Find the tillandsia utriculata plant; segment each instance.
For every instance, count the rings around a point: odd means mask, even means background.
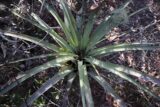
[[[148,75],[140,71],[120,65],[112,63],[108,61],[102,61],[99,56],[103,57],[118,52],[133,50],[152,50],[160,48],[160,43],[128,43],[116,44],[100,47],[95,46],[102,41],[107,33],[112,29],[125,22],[126,22],[131,15],[128,15],[126,8],[130,2],[129,1],[119,8],[113,11],[111,15],[106,17],[94,30],[93,28],[96,18],[96,12],[91,14],[87,19],[87,23],[83,27],[79,27],[79,22],[74,17],[69,8],[64,0],[59,1],[64,15],[64,19],[61,19],[55,9],[45,2],[45,3],[40,0],[38,1],[44,5],[44,6],[48,11],[55,19],[63,31],[65,36],[64,38],[61,36],[45,22],[36,14],[32,12],[31,15],[32,18],[27,18],[21,15],[14,11],[13,12],[15,15],[27,21],[36,26],[42,30],[46,32],[55,40],[56,44],[46,42],[41,40],[41,39],[30,36],[23,34],[16,33],[9,31],[0,31],[3,35],[25,40],[39,45],[44,48],[52,51],[54,53],[28,58],[30,59],[23,59],[15,61],[9,63],[14,63],[23,61],[31,59],[42,58],[51,56],[55,56],[55,58],[43,64],[38,66],[19,74],[16,78],[16,80],[9,84],[7,84],[0,88],[0,95],[3,95],[24,81],[33,76],[49,68],[58,67],[61,69],[54,76],[47,81],[20,106],[22,107],[31,106],[34,101],[58,82],[65,77],[69,75],[71,84],[77,75],[79,78],[79,83],[82,103],[83,107],[94,107],[94,104],[92,96],[89,82],[89,78],[92,78],[103,87],[107,94],[113,97],[114,101],[116,102],[118,106],[123,107],[127,107],[127,105],[114,91],[110,85],[97,71],[96,66],[105,69],[105,73],[112,73],[133,84],[143,91],[156,98],[160,100],[160,97],[153,93],[146,87],[142,85],[134,79],[129,76],[132,76],[140,80],[148,81],[160,86],[160,79],[155,78]]]

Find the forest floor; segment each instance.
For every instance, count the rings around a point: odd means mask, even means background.
[[[130,13],[145,7],[149,7],[146,9],[136,14],[130,18],[128,23],[113,29],[103,42],[99,45],[104,45],[128,42],[160,42],[160,0],[133,0],[133,2],[128,8]],[[0,81],[0,86],[3,86],[7,81],[12,81],[19,72],[27,70],[37,65],[41,64],[47,60],[46,58],[34,60],[29,60],[24,62],[13,64],[8,64],[8,62],[23,58],[27,58],[38,55],[48,53],[50,52],[32,43],[13,38],[4,37],[3,35],[0,35]],[[19,8],[22,13],[27,14],[28,10],[37,12],[48,23],[52,26],[57,26],[53,18],[44,11],[39,12],[41,6],[34,0],[0,0],[0,29],[7,30],[17,31],[24,34],[33,35],[37,37],[42,38],[46,40],[51,41],[49,36],[40,30],[29,23],[23,20],[18,18],[9,12],[9,8]],[[106,57],[106,59],[119,64],[128,66],[136,69],[146,73],[157,78],[160,78],[160,49],[155,51],[146,51],[122,52]],[[112,80],[109,80],[111,84],[119,95],[127,102],[129,107],[160,107],[160,102],[144,93],[137,88],[133,85],[111,74],[105,75],[112,77]],[[43,83],[49,76],[52,71],[57,70],[56,69],[49,69],[47,73],[39,74],[36,78],[32,78],[15,88],[6,95],[0,97],[0,107],[17,107],[23,101]],[[66,87],[60,83],[56,85],[53,89],[46,93],[34,103],[35,106],[40,107],[66,107],[66,104],[73,104],[73,107],[76,107],[80,102],[80,98],[79,89],[75,80],[75,88],[73,88],[69,94],[69,102],[65,100],[67,95],[68,97],[68,92],[66,95]],[[95,82],[91,82],[91,87],[94,100],[95,104],[95,107],[110,107],[117,106],[113,104],[113,99],[106,95],[102,88]],[[97,24],[106,15],[117,7],[124,3],[125,0],[103,0],[105,4],[104,4],[99,13],[99,16],[97,20]],[[144,81],[144,85],[146,85],[153,91],[160,95],[160,89],[155,85],[148,83],[146,84]],[[89,12],[96,7],[95,5],[91,5]],[[1,64],[7,64],[2,67]],[[101,0],[97,0],[97,4],[98,2]],[[59,31],[59,29],[56,30]]]

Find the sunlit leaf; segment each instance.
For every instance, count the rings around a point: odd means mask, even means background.
[[[57,13],[50,5],[45,2],[45,4],[42,0],[38,0],[47,8],[48,12],[50,12],[52,15],[56,20],[61,27],[65,34],[65,36],[66,36],[68,41],[73,45],[74,44],[73,37],[72,39],[71,34],[67,28],[67,27],[64,23],[63,21]]]
[[[86,68],[86,66],[82,64],[84,63],[79,61],[78,64],[79,77],[80,85],[81,95],[82,99],[83,107],[94,107],[93,99],[92,96],[90,87],[89,83],[88,76]]]
[[[52,38],[62,47],[67,49],[71,51],[71,49],[67,42],[60,36],[52,29],[50,28],[51,27],[47,28],[43,26],[42,26],[34,20],[33,20],[29,18],[27,18],[21,15],[14,11],[12,11],[13,14],[29,22],[39,28],[47,33],[49,33]]]
[[[72,85],[74,80],[75,80],[76,76],[76,73],[71,73],[70,75],[69,73],[67,84],[67,91],[70,91]]]
[[[148,89],[144,86],[141,85],[133,79],[128,76],[122,72],[123,71],[119,69],[115,69],[115,66],[111,63],[107,62],[107,63],[96,59],[94,58],[86,58],[87,61],[91,63],[96,65],[97,66],[98,66],[107,70],[107,72],[110,72],[117,75],[126,80],[137,86],[139,88],[146,92],[150,95],[158,99],[160,99],[160,97],[154,94]]]
[[[17,38],[31,42],[41,46],[41,47],[49,49],[54,51],[57,52],[59,51],[59,49],[56,45],[49,43],[37,38],[23,34],[21,34],[13,32],[7,31],[3,31],[3,33],[4,35],[12,37]]]
[[[9,91],[13,88],[21,83],[27,79],[37,74],[38,73],[43,71],[49,68],[55,67],[57,66],[61,66],[61,63],[64,62],[71,60],[73,60],[75,59],[71,56],[64,56],[60,58],[56,58],[55,60],[52,60],[41,65],[33,68],[25,72],[20,74],[15,78],[16,80],[11,83],[7,85],[3,88],[0,90],[0,95],[4,94]]]
[[[105,61],[105,62],[92,58],[86,60],[89,60],[87,61],[94,63],[96,66],[97,64],[101,66],[99,67],[110,69],[112,70],[113,68],[115,71],[119,71],[133,76],[138,77],[138,79],[142,80],[149,81],[160,86],[160,79],[155,78],[148,75],[144,73],[134,69],[126,67],[125,66],[111,63],[109,61]]]
[[[103,55],[103,54],[107,55],[111,54],[115,52],[127,51],[134,50],[151,50],[160,49],[160,43],[122,43],[124,44],[119,44],[107,46],[100,48],[98,48],[92,51],[91,55],[95,56],[99,55]]]

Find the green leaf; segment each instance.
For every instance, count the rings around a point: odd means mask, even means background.
[[[53,34],[59,36],[50,26],[46,23],[36,14],[32,12],[31,15],[40,25],[47,29],[51,30]],[[64,38],[58,38],[60,39],[63,46],[61,47],[65,47],[68,48],[64,45],[69,45],[62,39]]]
[[[69,74],[67,84],[66,88],[67,86],[67,91],[69,92],[71,88],[72,84],[76,77],[76,73],[72,72],[74,73]]]
[[[8,36],[20,39],[28,41],[36,44],[44,48],[46,48],[52,50],[56,52],[59,52],[59,49],[56,45],[49,43],[37,38],[23,34],[15,33],[16,32],[4,31],[0,31],[1,32],[6,36]]]
[[[109,46],[101,47],[103,48],[98,48],[92,51],[91,54],[92,55],[94,56],[106,54],[108,55],[115,52],[127,51],[132,50],[151,50],[158,49],[159,48],[160,50],[160,43],[125,43],[121,44],[118,44]]]
[[[125,103],[123,101],[114,91],[114,90],[110,85],[104,78],[99,75],[94,74],[96,73],[91,72],[89,73],[91,77],[95,79],[104,89],[107,93],[108,94],[112,96],[114,99],[116,103],[117,101],[117,104],[121,107],[127,107]]]
[[[67,38],[67,39],[69,42],[69,44],[70,42],[73,46],[74,42],[69,31],[68,31],[67,27],[57,13],[51,6],[48,6],[50,5],[41,1],[43,0],[39,0],[39,3],[40,1],[42,5],[43,4],[52,15],[56,20],[64,32]]]
[[[4,94],[9,91],[13,88],[21,83],[27,79],[37,74],[38,73],[43,71],[47,69],[52,67],[61,66],[61,63],[64,62],[71,60],[73,60],[75,59],[71,56],[62,56],[64,57],[57,58],[54,60],[52,60],[41,65],[33,68],[25,72],[18,75],[12,83],[5,85],[5,87],[1,89],[0,90],[0,95]]]
[[[47,29],[48,29],[52,28],[45,22],[36,14],[32,12],[31,15],[39,24]]]
[[[83,80],[84,76],[84,73],[82,69],[82,62],[79,62],[78,65],[79,76],[80,86],[81,95],[83,107],[87,107],[85,96],[85,91],[84,78]]]
[[[136,81],[125,74],[119,71],[114,71],[116,75],[117,75],[122,78],[133,84],[142,90],[149,94],[149,95],[154,97],[158,99],[159,101],[160,99],[160,97],[151,92],[149,89],[144,86],[143,86],[137,82]]]
[[[159,99],[160,97],[157,96],[147,89],[146,87],[142,86],[131,78],[122,72],[122,70],[115,68],[114,64],[108,62],[104,62],[96,59],[94,58],[86,58],[87,61],[95,65],[105,69],[109,71],[107,72],[110,72],[117,75],[126,80],[137,86],[139,88],[146,92],[150,95],[154,97]],[[126,71],[124,68],[123,72],[124,70],[126,74],[129,70],[127,69]]]
[[[65,77],[67,75],[73,71],[69,69],[61,72],[59,72],[52,77],[52,78],[47,81],[34,93],[26,100],[27,101],[23,103],[20,107],[26,107],[31,106],[32,103],[43,94],[48,90],[59,81]]]
[[[63,56],[68,56],[66,55],[71,56],[75,57],[73,56],[77,57],[75,54],[63,52],[58,52],[60,53],[55,53],[40,55],[27,58],[24,58],[12,61],[8,61],[8,62],[4,64],[0,64],[0,67],[5,65],[10,64],[19,63],[24,61],[37,59],[49,57],[58,56],[58,57]]]
[[[83,107],[94,107],[93,99],[92,96],[90,87],[87,73],[86,66],[82,64],[84,63],[80,61],[79,60],[78,65],[79,77],[80,85],[81,95],[82,99]]]
[[[28,60],[38,59],[52,56],[56,56],[55,55],[54,53],[50,54],[47,54],[35,56],[27,58],[25,58],[13,61],[8,61],[7,64],[10,64],[22,62]],[[4,64],[0,64],[0,67],[6,65]]]
[[[126,67],[121,65],[110,63],[109,61],[105,61],[105,63],[102,61],[95,59],[91,58],[86,60],[89,60],[87,61],[94,63],[96,66],[97,64],[100,65],[102,68],[113,69],[116,71],[119,71],[125,73],[136,77],[141,80],[153,82],[152,83],[159,85],[157,86],[160,86],[160,79],[155,78],[148,75],[144,73],[134,69]]]
[[[76,21],[70,10],[64,0],[60,0],[61,6],[64,13],[64,17],[65,23],[67,27],[67,28],[70,32],[75,44],[75,47],[77,47],[79,43],[77,42],[79,42],[78,39],[78,32],[77,28]]]
[[[53,29],[49,28],[44,28],[46,27],[42,26],[34,20],[27,18],[24,17],[16,12],[12,11],[13,14],[29,22],[39,28],[47,33],[49,33],[52,38],[62,47],[68,49],[66,50],[72,51],[71,47],[70,47],[66,41],[56,33]]]
[[[92,30],[93,30],[93,26],[95,21],[95,16],[97,16],[93,13],[89,18],[84,30],[84,31],[81,42],[82,48],[83,49],[85,49],[87,46],[89,42],[89,38]]]
[[[126,7],[126,5],[129,5],[127,4],[131,2],[129,1],[125,4],[123,5],[125,6],[120,7],[122,8],[117,9],[114,11],[113,12],[111,16],[109,16],[103,21],[101,23],[95,30],[92,34],[92,37],[90,41],[89,48],[89,49],[96,45],[105,35],[109,33],[109,31],[115,27],[116,27],[121,24],[127,21],[128,19],[127,11],[126,11],[124,7]]]

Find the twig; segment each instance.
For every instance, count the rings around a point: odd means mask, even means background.
[[[46,0],[43,0],[39,13],[41,14],[44,6],[44,4]]]
[[[157,20],[152,23],[144,27],[144,30],[148,29],[150,27],[156,25],[159,21],[160,23],[160,20]]]
[[[38,46],[36,45],[33,46],[29,48],[24,50],[25,51],[32,49]],[[46,34],[39,42],[43,41],[47,36],[48,34],[47,32]]]
[[[130,14],[129,17],[131,17],[140,12],[146,9],[148,9],[148,7],[143,7],[145,8],[142,8]]]
[[[57,107],[61,107],[59,105],[55,103],[46,96],[43,94],[42,96],[52,104],[56,106]]]

